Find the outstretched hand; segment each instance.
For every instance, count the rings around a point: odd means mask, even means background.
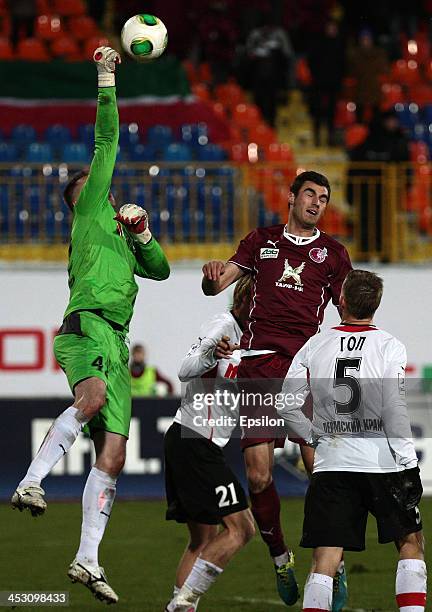
[[[121,63],[121,58],[119,53],[110,47],[104,46],[98,48],[94,51],[93,58],[96,65],[98,73],[98,87],[113,87],[115,84],[115,70],[117,65]]]
[[[148,226],[148,215],[147,211],[138,205],[129,203],[122,206],[114,218],[117,221],[130,233],[132,234],[134,238],[145,244],[150,240],[152,236]]]

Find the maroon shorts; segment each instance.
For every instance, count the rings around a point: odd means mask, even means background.
[[[242,401],[240,409],[240,416],[248,417],[252,419],[258,419],[276,417],[277,413],[270,400],[267,406],[267,398],[280,392],[287,372],[292,362],[292,357],[276,353],[242,358],[238,368],[237,375],[238,384],[243,398],[247,398],[247,394],[261,394],[264,399],[265,404],[253,405],[248,401]],[[242,428],[241,449],[267,442],[275,442],[275,448],[283,448],[286,437],[283,433],[277,435],[277,428],[259,426],[255,427]]]

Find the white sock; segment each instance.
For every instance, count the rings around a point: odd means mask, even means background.
[[[190,573],[185,582],[168,605],[166,609],[170,612],[175,609],[176,605],[181,604],[185,605],[188,604],[196,609],[201,595],[206,592],[215,581],[218,576],[222,573],[223,569],[208,561],[203,560],[199,557],[196,561]]]
[[[343,573],[344,569],[344,560],[342,559],[338,566],[337,571],[336,573],[341,574]]]
[[[427,574],[426,565],[424,561],[413,559],[405,559],[398,562],[396,577],[396,600],[400,611],[407,612],[423,612],[426,606]]]
[[[51,426],[44,439],[23,480],[19,483],[19,487],[34,483],[39,485],[50,471],[72,446],[86,421],[82,419],[78,420],[76,417],[77,413],[83,414],[73,406],[68,408],[58,416]]]
[[[303,603],[303,610],[310,608],[317,610],[330,611],[332,608],[332,600],[333,580],[334,579],[326,575],[315,573],[311,573],[308,577],[305,585]]]
[[[101,541],[110,515],[116,492],[116,479],[95,467],[93,467],[90,472],[84,489],[82,501],[82,508],[83,514],[80,545],[76,557],[77,561],[97,567],[99,566],[98,559],[98,549]]]
[[[273,561],[276,566],[279,567],[280,567],[285,564],[288,563],[289,559],[288,552],[286,552],[281,555],[274,557],[273,556]]]
[[[174,599],[179,592],[180,591],[180,587],[179,587],[175,585],[174,584],[173,591],[173,597]]]

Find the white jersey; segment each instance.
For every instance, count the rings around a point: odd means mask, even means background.
[[[229,312],[225,312],[214,317],[203,325],[198,341],[194,343],[181,363],[178,374],[180,381],[187,384],[178,410],[175,416],[174,421],[196,432],[201,436],[205,437],[221,447],[226,445],[238,421],[239,411],[238,399],[235,382],[240,361],[240,350],[235,350],[229,359],[215,359],[214,350],[219,340],[224,336],[228,336],[231,344],[239,344],[242,332],[234,316]]]
[[[281,414],[296,434],[307,440],[317,442],[313,471],[344,471],[380,473],[398,471],[416,466],[417,462],[406,405],[404,383],[406,360],[406,350],[403,344],[388,333],[373,326],[342,324],[311,338],[295,356],[283,385],[284,405]],[[313,422],[306,418],[299,408],[299,402],[290,402],[290,397],[305,397],[310,390],[313,400]]]

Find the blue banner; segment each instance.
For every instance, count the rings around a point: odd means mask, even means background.
[[[125,499],[164,498],[163,447],[163,435],[170,424],[179,404],[179,399],[146,399],[134,400],[130,436],[128,443],[126,465],[118,482],[117,497]],[[34,400],[0,400],[0,410],[3,426],[0,431],[1,460],[0,465],[0,500],[7,501],[26,472],[31,459],[37,451],[54,418],[71,404],[71,400],[55,398]],[[94,459],[92,440],[81,434],[68,453],[55,467],[53,471],[42,483],[49,499],[77,499],[81,497],[87,474]],[[294,467],[298,453],[295,445],[289,444],[290,451],[280,451],[276,453],[274,477],[281,496],[298,496],[304,494],[308,479]],[[232,439],[224,450],[228,462],[245,487],[243,459],[238,439]]]

